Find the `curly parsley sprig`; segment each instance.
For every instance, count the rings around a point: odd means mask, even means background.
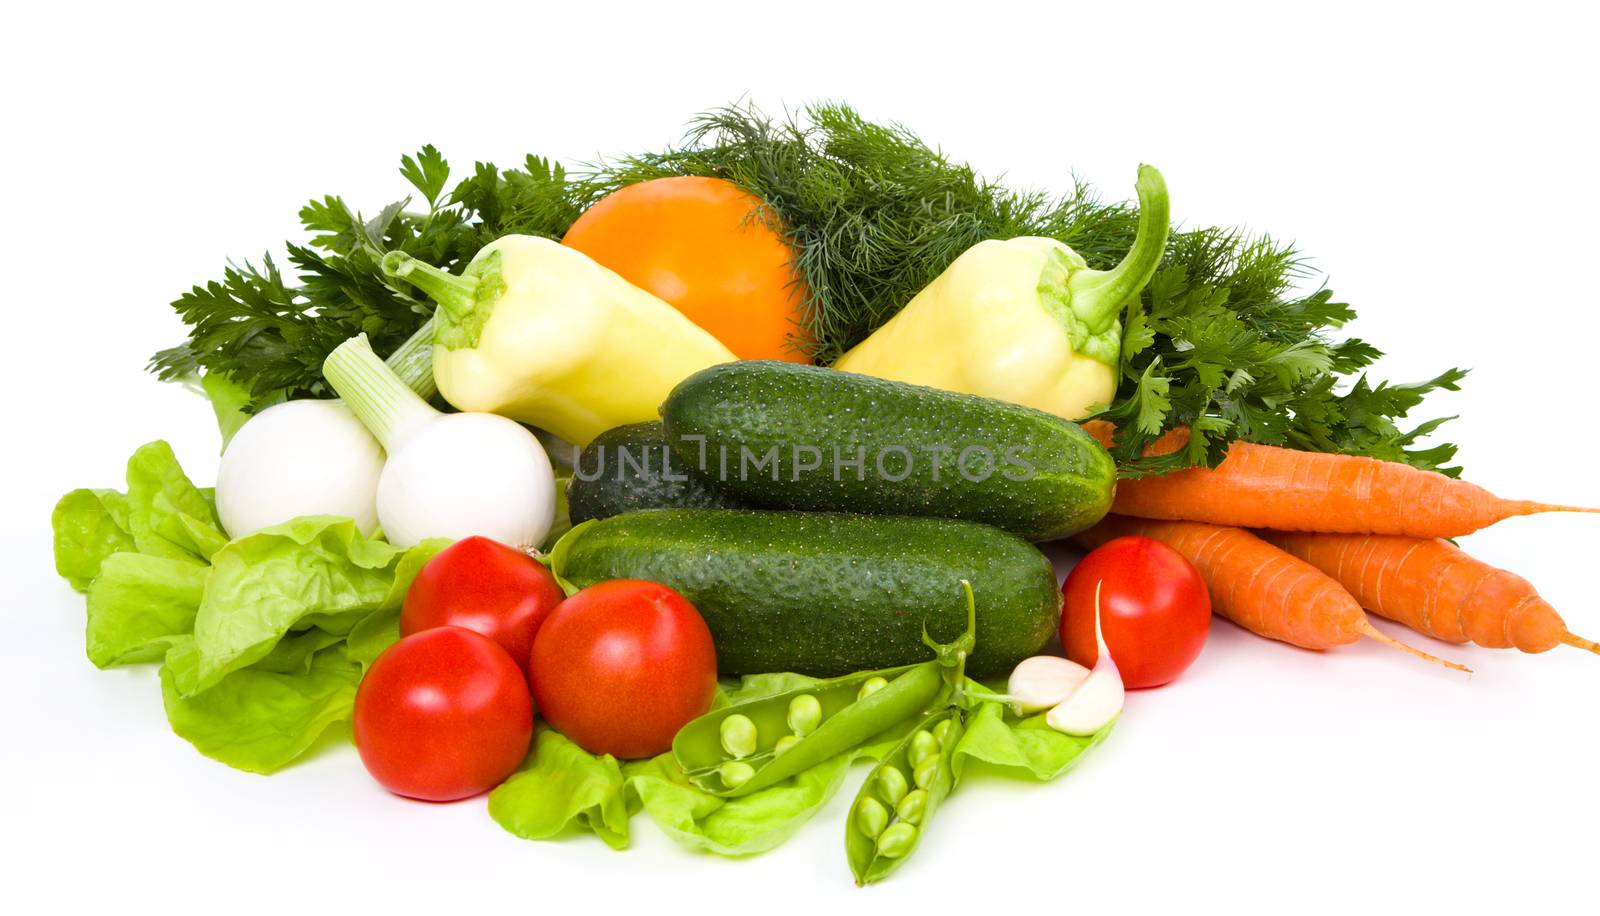
[[[384,252],[399,250],[444,269],[457,269],[490,240],[511,232],[561,237],[584,207],[562,167],[529,155],[521,169],[503,171],[482,162],[446,196],[451,168],[432,145],[402,158],[400,172],[426,205],[426,210],[410,211],[411,197],[395,201],[367,220],[337,195],[310,201],[298,212],[303,226],[314,235],[309,244],[287,243],[288,258],[299,274],[289,282],[269,253],[259,262],[228,265],[221,280],[194,287],[172,304],[191,330],[186,342],[155,354],[149,367],[164,379],[190,378],[202,370],[226,375],[248,389],[256,406],[284,397],[331,396],[320,369],[328,353],[356,333],[366,333],[376,351],[387,353],[400,345],[432,315],[433,304],[415,297],[409,285],[388,279],[379,265]]]

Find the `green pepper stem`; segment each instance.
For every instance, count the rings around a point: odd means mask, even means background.
[[[1135,240],[1127,255],[1116,267],[1108,271],[1080,270],[1073,273],[1068,282],[1074,312],[1091,327],[1109,326],[1112,317],[1141,292],[1152,277],[1165,254],[1170,227],[1170,216],[1168,192],[1161,173],[1153,166],[1141,164],[1135,186],[1140,208]]]
[[[391,354],[385,361],[404,384],[425,400],[430,399],[439,392],[432,372],[435,319],[430,317],[413,335]]]
[[[392,251],[384,255],[380,266],[387,276],[406,281],[424,292],[453,318],[460,320],[466,317],[477,303],[478,280],[451,274],[403,252]]]
[[[440,414],[420,397],[373,352],[364,333],[344,342],[327,357],[323,367],[324,377],[362,423],[386,449],[391,451],[416,430],[436,419]]]

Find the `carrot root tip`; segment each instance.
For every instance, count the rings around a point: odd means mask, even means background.
[[[1398,649],[1420,659],[1441,665],[1447,668],[1469,674],[1473,673],[1472,669],[1464,665],[1435,656],[1388,636],[1375,628],[1369,621],[1362,623],[1361,631],[1364,635],[1387,646]]]
[[[1516,514],[1521,515],[1537,514],[1549,512],[1594,513],[1600,513],[1600,508],[1550,504],[1532,501],[1515,501]]]
[[[1563,644],[1585,650],[1596,654],[1600,654],[1600,643],[1582,638],[1567,631],[1560,640]]]

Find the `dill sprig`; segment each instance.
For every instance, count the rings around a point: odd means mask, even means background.
[[[753,108],[730,107],[703,114],[693,121],[684,145],[677,150],[628,157],[600,166],[591,183],[602,192],[643,180],[676,175],[720,177],[740,184],[763,200],[796,247],[796,266],[808,289],[804,317],[808,341],[795,344],[819,363],[829,364],[881,325],[968,248],[984,239],[1046,234],[1066,241],[1088,258],[1112,262],[1131,244],[1138,218],[1126,205],[1100,203],[1081,185],[1066,197],[1011,191],[976,174],[969,165],[954,162],[900,126],[871,123],[847,106],[827,103],[806,109],[804,119],[772,120]]]

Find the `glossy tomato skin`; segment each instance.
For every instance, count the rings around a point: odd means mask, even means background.
[[[525,760],[532,734],[534,710],[521,668],[498,643],[473,631],[455,627],[439,627],[405,637],[379,656],[360,684],[354,705],[353,730],[360,757],[371,775],[387,789],[399,795],[429,801],[450,801],[480,794],[498,785]]]
[[[566,596],[551,572],[529,554],[487,538],[475,536],[463,539],[433,557],[418,573],[407,593],[399,620],[402,637],[440,626],[458,626],[481,634],[498,642],[519,665],[526,665],[536,631],[550,611]]]
[[[793,251],[787,240],[761,220],[762,201],[731,182],[717,178],[685,176],[655,179],[628,185],[606,196],[584,212],[563,237],[563,242],[670,304],[721,341],[741,359],[771,359],[808,362],[790,340],[803,335],[801,310],[805,292],[792,267]]]
[[[1131,536],[1114,539],[1085,556],[1074,568],[1063,585],[1064,608],[1060,637],[1068,658],[1091,668],[1099,657],[1094,628],[1095,592],[1100,589],[1101,627],[1105,641],[1127,688],[1155,687],[1168,683],[1189,667],[1204,647],[1211,620],[1211,600],[1201,575],[1188,560],[1167,545],[1148,538]]]
[[[716,657],[711,635],[699,613],[682,595],[665,585],[633,580],[613,580],[595,584],[577,593],[558,606],[536,635],[528,669],[533,697],[546,721],[586,750],[627,759],[649,757],[667,751],[680,727],[709,710],[716,687]]]

